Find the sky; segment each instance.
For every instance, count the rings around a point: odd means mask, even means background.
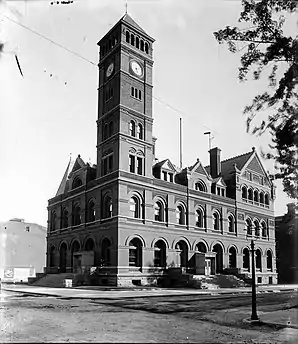
[[[1,161],[0,180],[0,222],[16,217],[47,226],[47,203],[56,193],[71,155],[74,160],[79,153],[85,162],[96,163],[96,133],[98,70],[98,41],[125,13],[125,0],[74,0],[72,4],[52,4],[46,0],[0,0],[0,42],[5,43],[0,59],[0,156]],[[179,118],[182,117],[183,166],[190,166],[199,158],[205,166],[209,164],[208,139],[204,132],[211,130],[213,137],[212,146],[221,148],[221,160],[245,153],[256,147],[257,152],[269,150],[270,136],[255,137],[246,132],[246,122],[242,110],[258,92],[266,88],[266,79],[256,82],[239,83],[237,76],[240,55],[230,53],[225,45],[218,45],[212,33],[228,25],[236,25],[241,8],[240,0],[127,0],[128,14],[154,39],[153,101],[154,135],[157,139],[155,156],[160,159],[169,158],[174,164],[179,165]],[[279,215],[286,213],[286,204],[291,202],[282,190],[281,182],[277,180],[277,194],[274,214]],[[264,167],[272,173],[274,166],[272,161],[263,161]],[[297,32],[297,22],[292,22],[288,31]],[[16,53],[23,75],[19,71],[15,58]]]

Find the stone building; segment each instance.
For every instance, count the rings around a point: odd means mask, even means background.
[[[276,283],[274,213],[274,187],[255,150],[221,162],[219,148],[210,149],[210,166],[204,167],[198,158],[191,167],[178,168],[168,159],[157,161],[155,154],[156,139],[153,135],[152,97],[153,39],[126,13],[100,41],[97,136],[97,165],[91,165],[78,156],[75,161],[69,163],[57,193],[48,203],[47,272],[80,271],[83,267],[100,266],[102,283],[117,285],[145,284],[166,273],[171,267],[181,267],[195,274],[215,274],[227,269],[239,273],[250,273],[250,239],[256,239],[256,266],[258,283]]]

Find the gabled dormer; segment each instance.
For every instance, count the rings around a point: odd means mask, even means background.
[[[213,179],[211,188],[211,192],[219,196],[226,197],[226,192],[227,186],[222,176],[220,176],[218,177]]]
[[[189,188],[199,191],[204,192],[210,193],[211,191],[211,187],[212,179],[211,177],[202,164],[199,159],[197,159],[196,163],[190,167],[189,168],[190,175],[189,176],[188,184]]]
[[[90,164],[84,162],[79,154],[75,161],[70,160],[67,167],[59,187],[56,196],[66,193],[71,190],[78,188],[84,185],[90,181],[96,178],[96,165],[90,166]]]
[[[172,182],[172,184],[175,180],[175,176],[177,172],[177,170],[175,166],[173,165],[169,159],[166,159],[156,163],[153,167],[153,176],[156,178],[161,179],[165,181]]]

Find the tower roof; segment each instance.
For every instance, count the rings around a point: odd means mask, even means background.
[[[132,19],[130,15],[126,13],[120,20],[120,21],[124,22],[129,25],[138,30],[147,35],[147,33]]]

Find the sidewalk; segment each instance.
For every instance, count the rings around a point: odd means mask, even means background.
[[[149,288],[141,288],[141,287],[132,289],[128,288],[112,288],[97,286],[91,287],[61,288],[38,287],[25,285],[12,285],[2,284],[2,291],[7,291],[35,295],[39,295],[57,297],[69,299],[111,299],[145,297],[184,296],[188,295],[217,296],[244,294],[251,294],[251,288],[225,288],[213,290],[191,289],[171,289]],[[298,329],[298,308],[291,308],[289,309],[272,312],[259,312],[260,322],[271,325],[283,326]],[[257,286],[257,293],[259,294],[263,293],[287,291],[298,291],[298,285],[270,285],[266,286]]]
[[[144,297],[169,296],[188,295],[212,295],[235,294],[251,294],[251,287],[237,288],[225,288],[209,290],[205,289],[172,289],[140,287],[136,288],[122,288],[98,286],[87,286],[72,288],[62,288],[40,287],[25,285],[14,285],[2,284],[2,289],[5,290],[15,292],[39,295],[60,297],[74,299],[82,298],[83,299],[110,299]],[[257,286],[257,293],[288,291],[298,291],[298,285],[270,285],[266,286]]]

